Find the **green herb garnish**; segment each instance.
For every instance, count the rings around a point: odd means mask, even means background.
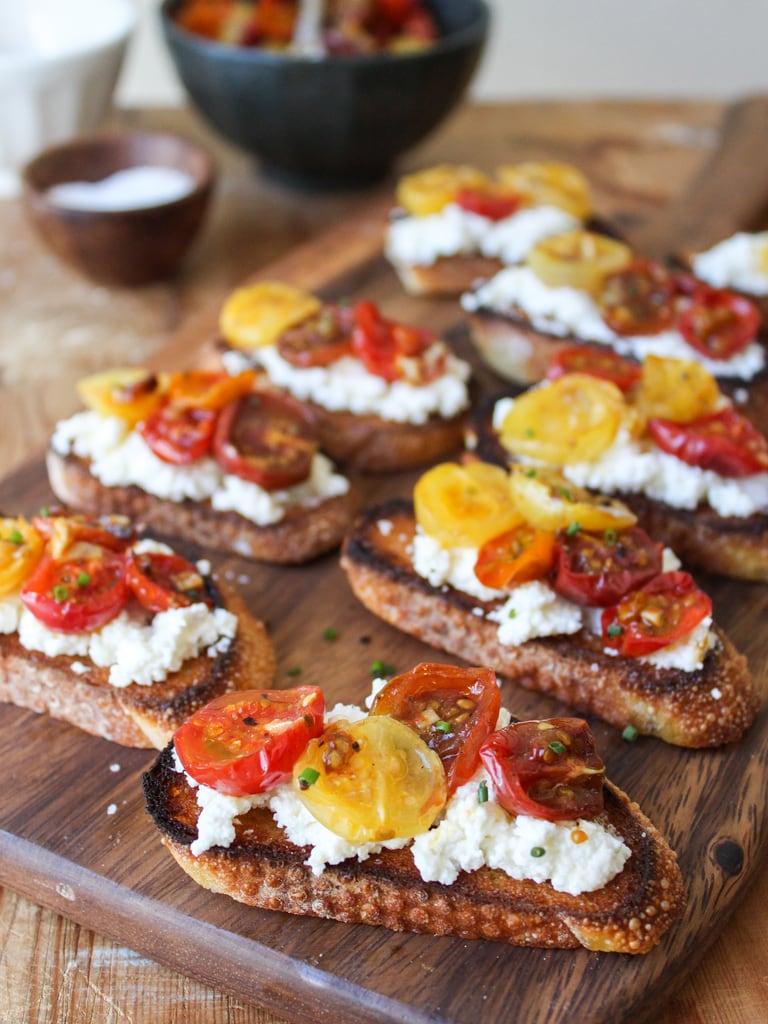
[[[484,780],[479,783],[478,790],[477,798],[479,804],[483,804],[487,802],[489,798],[487,782]]]
[[[69,592],[67,587],[63,585],[57,585],[53,587],[53,596],[55,601],[59,603],[65,602],[69,596]]]
[[[452,727],[450,723],[444,720],[440,720],[435,723],[435,728],[445,734],[452,732]]]
[[[91,576],[88,572],[82,571],[77,577],[76,582],[79,587],[86,587],[91,581]]]
[[[639,734],[638,730],[631,724],[625,727],[622,732],[622,738],[627,742],[634,742],[638,738]]]
[[[552,740],[548,745],[548,749],[554,753],[560,755],[566,753],[566,746],[561,741],[557,740]]]
[[[316,783],[320,777],[320,773],[316,770],[310,767],[306,767],[298,776],[298,785],[300,789],[305,790]]]
[[[606,631],[609,636],[614,637],[620,637],[623,633],[623,627],[615,623],[608,626]]]
[[[532,857],[539,858],[544,856],[546,852],[544,848],[539,846],[536,846],[531,849],[530,853]]]
[[[324,631],[323,636],[326,641],[335,641],[338,636],[338,631],[333,627],[327,627]]]
[[[580,531],[581,527],[579,521],[573,521],[567,528],[565,533],[569,536],[574,536]]]

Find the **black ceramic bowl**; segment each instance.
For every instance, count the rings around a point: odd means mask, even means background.
[[[184,0],[164,0],[160,9],[162,28],[169,52],[192,103],[213,128],[237,146],[258,156],[265,171],[302,184],[327,188],[366,184],[386,175],[397,156],[426,136],[455,107],[476,69],[488,32],[490,15],[485,0],[427,0],[441,28],[441,38],[431,47],[416,53],[314,58],[216,43],[181,29],[172,18]]]

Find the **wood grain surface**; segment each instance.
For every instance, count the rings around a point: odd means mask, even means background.
[[[755,914],[740,913],[690,986],[678,985],[718,935],[758,868],[766,825],[765,712],[742,745],[717,752],[686,754],[648,740],[629,747],[604,727],[597,727],[613,777],[639,799],[677,846],[692,898],[688,913],[657,953],[639,960],[585,953],[557,954],[386,933],[251,911],[197,889],[159,847],[144,816],[135,786],[147,754],[124,751],[16,709],[5,708],[0,718],[11,784],[3,789],[2,882],[55,910],[238,997],[226,999],[107,943],[5,892],[0,911],[7,941],[1,963],[8,993],[0,1020],[275,1021],[274,1016],[242,1001],[271,1006],[282,1019],[507,1020],[512,999],[517,1020],[600,1019],[582,1015],[594,1003],[589,993],[604,992],[614,1020],[632,1010],[635,1020],[665,1006],[664,1022],[757,1020],[765,1003],[764,938]],[[534,154],[571,158],[591,174],[607,207],[631,226],[681,189],[713,149],[720,111],[716,106],[652,105],[531,106],[469,113],[413,161],[463,158],[489,165]],[[244,237],[222,263],[202,262],[214,277],[194,280],[202,265],[180,284],[142,296],[100,295],[99,328],[105,352],[84,348],[81,359],[60,359],[58,370],[30,357],[32,295],[55,314],[54,296],[65,309],[68,290],[93,304],[97,291],[66,276],[20,231],[4,234],[4,247],[26,250],[27,265],[4,263],[1,283],[15,301],[5,305],[3,328],[17,314],[27,345],[2,347],[3,463],[8,468],[42,443],[52,420],[76,405],[66,386],[103,356],[107,365],[135,330],[149,359],[162,348],[165,363],[187,362],[211,326],[211,313],[226,290],[265,260],[264,252],[247,265]],[[256,612],[271,620],[282,673],[298,666],[335,695],[360,696],[375,657],[403,666],[424,656],[424,649],[371,619],[354,603],[332,558],[302,570],[256,570],[237,561],[219,560],[217,569],[240,580]],[[456,323],[456,308],[442,302],[428,308],[397,293],[383,263],[369,252],[375,216],[358,214],[385,195],[381,189],[363,197],[318,197],[312,225],[286,222],[275,232],[285,253],[345,207],[344,245],[337,234],[293,255],[274,271],[310,287],[372,295],[398,315],[443,326]],[[748,657],[765,696],[765,588],[713,581],[717,614]],[[2,500],[33,508],[48,493],[38,459],[2,484]],[[541,707],[534,697],[507,689],[516,711]],[[308,596],[320,593],[334,614],[330,623]],[[337,643],[323,642],[321,629],[330,624],[340,630]],[[672,124],[685,142],[657,142]],[[300,217],[305,204],[282,196],[285,208]],[[170,329],[182,320],[189,323],[166,350]],[[39,334],[55,339],[57,327],[37,322]],[[241,956],[264,950],[244,971]],[[19,211],[4,208],[4,223],[12,225]],[[767,892],[764,873],[750,901]],[[124,333],[119,346],[105,328]],[[73,795],[86,788],[88,807]],[[136,987],[147,978],[147,999]],[[385,483],[371,485],[372,499]]]

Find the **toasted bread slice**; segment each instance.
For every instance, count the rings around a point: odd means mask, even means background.
[[[544,378],[551,361],[560,350],[578,344],[600,349],[604,346],[590,345],[574,337],[549,334],[534,328],[524,319],[504,316],[482,309],[466,314],[472,341],[484,362],[497,374],[505,380],[526,385],[536,383]]]
[[[430,264],[408,264],[392,260],[392,265],[406,292],[414,296],[457,296],[468,290],[479,279],[488,279],[503,268],[502,260],[475,254],[440,257]]]
[[[96,666],[88,657],[60,655],[54,657],[23,647],[16,633],[0,634],[0,699],[70,723],[89,733],[125,746],[162,749],[179,725],[198,708],[219,695],[232,690],[271,685],[275,667],[273,650],[264,625],[250,615],[243,601],[235,592],[213,587],[217,603],[238,616],[237,634],[228,648],[209,655],[204,652],[185,661],[178,671],[149,686],[134,684],[118,688],[109,683],[109,668]]]
[[[724,517],[707,505],[702,504],[693,509],[676,508],[640,493],[617,492],[615,496],[632,510],[637,517],[639,525],[651,536],[672,548],[684,564],[712,573],[755,582],[768,582],[768,514],[760,512],[744,517]],[[479,403],[469,421],[466,437],[467,446],[484,461],[506,467],[514,462],[514,456],[503,447],[493,426],[493,405],[502,396],[498,395]]]
[[[49,448],[46,461],[50,485],[59,500],[73,508],[93,514],[116,513],[124,514],[167,536],[177,537],[205,548],[237,554],[255,560],[281,564],[294,564],[306,562],[338,546],[353,517],[358,500],[354,487],[343,494],[328,498],[310,506],[295,506],[288,511],[281,521],[263,527],[236,512],[215,510],[210,502],[187,500],[179,502],[154,496],[136,486],[106,486],[90,473],[88,460],[71,454],[62,455]]]
[[[601,889],[576,896],[556,891],[550,884],[515,880],[502,871],[485,867],[459,876],[452,885],[423,881],[408,849],[384,850],[361,862],[352,858],[315,875],[305,863],[310,850],[290,843],[267,809],[253,809],[236,819],[236,837],[229,848],[214,847],[195,857],[189,849],[197,834],[198,807],[195,792],[182,773],[175,772],[170,744],[142,778],[146,804],[166,846],[179,864],[199,885],[252,906],[297,914],[386,927],[395,930],[495,940],[521,946],[573,948],[640,954],[650,950],[684,910],[685,896],[676,857],[656,828],[618,788],[606,783],[603,819],[632,850],[623,870]]]
[[[712,747],[738,739],[754,720],[759,701],[746,662],[723,632],[717,629],[717,644],[707,654],[702,668],[691,672],[658,668],[646,662],[606,654],[599,638],[583,630],[576,634],[535,639],[513,647],[499,644],[496,624],[485,617],[497,602],[485,602],[448,586],[435,587],[414,571],[409,551],[417,528],[411,503],[397,499],[363,511],[344,543],[341,562],[357,599],[381,619],[431,645],[475,664],[484,664],[526,688],[551,695],[582,712],[596,715],[620,729],[630,725],[641,732],[684,747]]]

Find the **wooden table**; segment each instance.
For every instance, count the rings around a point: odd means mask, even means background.
[[[210,218],[180,277],[172,284],[133,291],[111,290],[86,283],[58,263],[31,234],[18,202],[0,201],[0,476],[42,449],[54,421],[75,409],[74,381],[86,373],[129,358],[137,362],[162,352],[182,326],[216,308],[230,287],[326,228],[391,191],[392,181],[360,193],[297,193],[261,178],[252,162],[211,135],[189,111],[123,111],[116,120],[126,126],[169,129],[201,139],[217,153],[220,169],[219,187]],[[443,161],[468,161],[487,168],[521,159],[564,159],[579,165],[592,181],[600,210],[630,229],[659,212],[692,181],[718,142],[724,107],[714,103],[581,103],[476,105],[461,109],[427,142],[407,155],[400,171]],[[0,963],[0,1024],[53,1021],[159,1024],[178,1020],[189,1024],[225,1020],[237,1024],[279,1024],[271,1014],[182,977],[20,897],[0,889],[0,929],[4,947]],[[765,1019],[768,996],[768,938],[761,911],[768,902],[768,869],[764,871],[692,977],[678,990],[658,1024],[738,1024]]]

